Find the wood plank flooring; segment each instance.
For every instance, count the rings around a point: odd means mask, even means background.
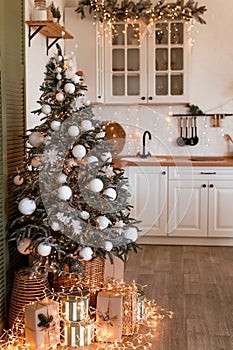
[[[155,300],[157,304],[162,306],[166,309],[174,312],[173,318],[161,323],[158,329],[158,333],[152,348],[154,350],[233,350],[233,247],[173,246],[158,246],[144,245],[139,253],[131,253],[125,267],[125,280],[129,282],[133,280],[142,285],[147,285],[145,291],[148,298]]]

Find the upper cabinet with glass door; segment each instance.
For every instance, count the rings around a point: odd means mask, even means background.
[[[153,103],[188,102],[189,78],[189,63],[190,49],[188,41],[186,24],[183,22],[157,22],[148,27],[139,23],[116,23],[107,33],[105,39],[105,77],[104,102],[109,103]]]

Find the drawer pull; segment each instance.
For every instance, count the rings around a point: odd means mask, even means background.
[[[162,175],[166,175],[166,171],[162,171]]]
[[[206,188],[206,184],[203,184],[202,187],[205,188]]]
[[[215,172],[201,172],[201,174],[208,175],[215,175],[217,173]]]
[[[215,186],[212,184],[210,184],[209,187],[212,188]]]

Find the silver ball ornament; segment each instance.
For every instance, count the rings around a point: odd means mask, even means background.
[[[109,252],[110,251],[112,250],[113,246],[112,242],[110,241],[105,241],[104,246],[105,250]]]
[[[62,92],[58,92],[56,95],[56,100],[59,102],[63,102],[65,98],[64,94]]]
[[[91,121],[89,120],[83,120],[81,123],[81,128],[84,132],[85,131],[93,130],[93,126]]]
[[[50,114],[52,109],[51,109],[50,105],[46,105],[46,104],[41,107],[41,112],[45,114],[46,115]]]
[[[107,196],[108,196],[110,200],[115,200],[117,196],[117,194],[115,190],[116,189],[110,188],[108,188],[104,190],[103,193]]]
[[[34,147],[39,147],[42,143],[43,145],[44,139],[44,135],[40,132],[32,132],[29,136],[29,143]]]
[[[75,92],[75,85],[72,83],[66,83],[64,87],[64,91],[67,93],[72,94]]]
[[[97,163],[98,163],[99,160],[98,159],[96,156],[91,156],[93,155],[86,157],[86,160],[88,164]]]
[[[51,129],[55,131],[59,131],[59,130],[61,126],[61,122],[56,120],[55,120],[51,122]]]
[[[98,225],[100,229],[104,229],[107,228],[110,222],[110,221],[107,217],[103,216],[98,216],[96,220],[97,220]]]
[[[39,255],[44,257],[50,255],[52,249],[51,246],[42,242],[38,245],[37,250],[39,254]]]
[[[66,182],[67,178],[67,176],[63,173],[61,173],[57,178],[58,183],[62,184]]]
[[[138,235],[137,228],[133,227],[129,227],[125,230],[124,234],[125,238],[130,240],[132,241],[136,241],[138,237]]]
[[[19,175],[16,175],[13,179],[14,184],[18,186],[22,185],[24,181],[24,178]]]
[[[29,198],[25,198],[19,201],[18,208],[20,212],[24,215],[30,215],[35,211],[36,207],[36,202],[33,200]]]
[[[88,220],[90,216],[90,215],[87,211],[83,211],[80,213],[80,217],[84,220]]]
[[[66,185],[65,185],[58,187],[58,196],[60,199],[65,201],[70,199],[72,195],[72,191],[70,187]]]
[[[82,159],[86,154],[86,148],[82,145],[77,145],[73,147],[72,152],[73,156],[79,159]]]
[[[74,125],[73,125],[68,128],[68,132],[69,136],[73,137],[77,137],[79,135],[80,131],[78,127]]]
[[[94,179],[92,179],[89,184],[89,189],[94,192],[97,193],[101,191],[102,191],[103,187],[103,183],[100,179],[96,178]]]
[[[82,259],[83,257],[83,260],[87,261],[92,259],[93,251],[90,247],[85,247],[81,249],[79,253],[79,255]]]

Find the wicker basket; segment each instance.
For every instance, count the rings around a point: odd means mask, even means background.
[[[65,273],[60,276],[56,273],[53,277],[52,286],[55,292],[60,292],[64,289],[70,289],[74,287],[80,287],[86,289],[90,289],[90,305],[95,306],[96,295],[96,291],[103,285],[104,281],[104,273],[105,259],[99,258],[101,257],[97,257],[92,260],[88,261],[82,261],[82,273]]]
[[[30,278],[30,268],[23,268],[15,272],[14,282],[13,286],[10,303],[8,323],[12,327],[18,315],[24,315],[24,306],[39,299],[40,300],[44,299],[46,295],[47,296],[51,295],[48,280],[44,281],[44,275],[40,275],[35,278]]]

